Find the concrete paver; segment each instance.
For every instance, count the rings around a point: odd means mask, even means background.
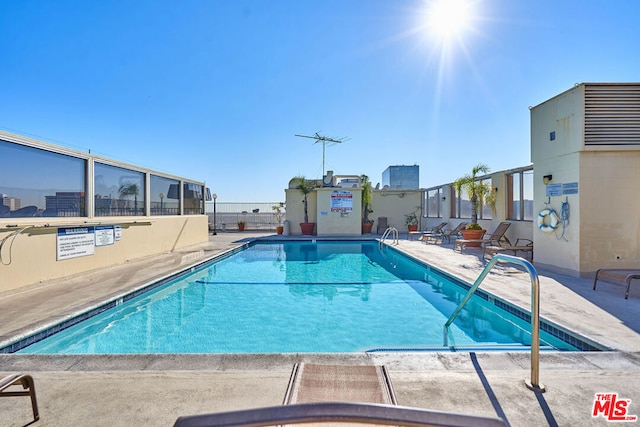
[[[533,393],[522,384],[530,376],[530,359],[527,353],[395,353],[347,354],[221,355],[128,355],[62,356],[0,355],[0,373],[23,372],[32,374],[36,382],[41,420],[33,425],[60,426],[126,426],[135,425],[170,426],[178,416],[281,404],[292,365],[296,361],[356,364],[386,364],[400,405],[488,416],[502,416],[513,426],[596,426],[610,424],[602,417],[590,416],[596,392],[617,392],[620,398],[631,399],[629,414],[640,415],[640,321],[637,317],[640,307],[639,291],[632,289],[630,300],[625,300],[623,288],[605,284],[592,291],[590,280],[570,277],[539,270],[541,287],[541,316],[566,328],[578,332],[616,351],[579,353],[544,352],[540,358],[540,382],[548,388],[546,393]],[[220,233],[207,244],[177,252],[131,262],[105,270],[35,285],[19,291],[0,294],[0,340],[5,341],[71,315],[79,310],[143,285],[199,260],[225,251],[262,234],[258,233]],[[484,267],[478,252],[466,250],[462,254],[452,251],[451,246],[400,240],[399,249],[472,283]],[[530,302],[530,280],[515,267],[501,265],[488,276],[481,288],[528,309]],[[0,425],[21,426],[31,422],[29,398],[0,398]]]

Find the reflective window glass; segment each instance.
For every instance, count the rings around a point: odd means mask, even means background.
[[[83,159],[0,140],[0,158],[2,162],[0,169],[0,218],[7,217],[32,217],[36,216],[55,217],[77,217],[86,216],[85,179],[86,161]]]
[[[140,216],[144,215],[145,198],[144,191],[144,174],[140,172],[118,167],[108,165],[96,162],[94,166],[95,210],[95,216]]]
[[[178,180],[152,175],[150,177],[150,193],[151,215],[180,215],[180,183]]]
[[[467,191],[463,190],[458,194],[458,206],[459,210],[458,215],[459,218],[471,218],[471,205]]]
[[[440,201],[441,200],[440,193],[440,189],[434,189],[426,192],[427,197],[426,204],[426,216],[434,218],[441,216]]]
[[[482,206],[479,213],[479,218],[484,219],[492,219],[493,213],[493,208],[490,203],[487,202],[487,200],[482,200]],[[493,188],[491,179],[482,180],[482,185],[489,189]]]
[[[204,187],[200,185],[193,183],[188,182],[184,182],[183,189],[184,187],[184,214],[187,215],[204,214],[204,202],[203,197],[204,191]]]
[[[524,220],[534,220],[533,207],[533,186],[534,182],[533,177],[533,169],[523,171],[522,177],[523,183],[523,197],[522,197]]]

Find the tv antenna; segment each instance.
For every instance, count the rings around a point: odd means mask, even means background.
[[[322,176],[325,177],[325,166],[326,148],[327,144],[333,145],[344,142],[349,139],[344,137],[342,138],[334,138],[323,136],[316,132],[313,136],[295,134],[294,136],[307,138],[314,139],[316,143],[322,142],[323,146],[322,167]]]

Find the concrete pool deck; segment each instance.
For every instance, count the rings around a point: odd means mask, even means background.
[[[41,356],[0,354],[0,374],[19,372],[32,374],[35,380],[41,419],[32,425],[55,426],[171,426],[178,416],[224,411],[281,404],[293,363],[299,361],[347,364],[383,364],[387,366],[400,405],[443,411],[505,418],[510,426],[581,426],[610,424],[603,416],[592,418],[595,393],[617,393],[619,399],[631,399],[627,415],[640,415],[640,315],[640,289],[632,287],[629,299],[625,300],[623,287],[603,283],[593,292],[591,280],[564,276],[539,269],[541,293],[541,316],[570,330],[577,332],[615,351],[577,353],[543,352],[540,357],[540,381],[548,390],[544,393],[533,393],[523,385],[530,376],[530,353],[392,353],[346,354],[200,355],[153,355]],[[136,260],[117,267],[35,285],[16,291],[0,293],[0,342],[33,331],[141,285],[265,234],[247,232],[243,233],[221,233],[210,237],[208,244],[154,257]],[[462,253],[452,251],[451,245],[425,244],[419,241],[401,240],[397,248],[472,283],[482,270],[481,252],[469,248]],[[513,266],[498,265],[480,287],[525,309],[530,307],[530,281],[528,276]],[[0,425],[21,426],[29,424],[32,419],[29,399],[22,397],[0,398]]]

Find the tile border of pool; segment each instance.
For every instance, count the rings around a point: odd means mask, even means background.
[[[141,295],[152,291],[168,282],[188,274],[209,263],[213,263],[239,252],[256,243],[309,242],[315,243],[319,241],[352,242],[369,242],[376,241],[417,263],[428,270],[432,270],[445,277],[463,288],[468,290],[472,285],[463,280],[387,243],[376,240],[357,238],[350,239],[313,236],[312,240],[308,238],[279,239],[268,238],[257,238],[243,243],[236,247],[194,263],[177,272],[173,272],[139,286],[122,294],[107,299],[79,310],[66,316],[61,320],[43,325],[36,329],[19,333],[10,338],[0,342],[0,354],[12,354],[35,343]],[[576,348],[581,352],[590,351],[611,351],[613,350],[588,338],[583,335],[542,318],[540,318],[540,329]],[[481,289],[477,289],[475,294],[499,308],[529,323],[531,317],[528,311]],[[355,353],[384,352],[435,352],[439,351],[444,353],[468,351],[523,351],[527,348],[506,350],[479,346],[477,347],[458,347],[438,350],[433,347],[421,349],[411,348],[405,349],[373,349]],[[572,352],[567,350],[557,350],[563,352]]]

